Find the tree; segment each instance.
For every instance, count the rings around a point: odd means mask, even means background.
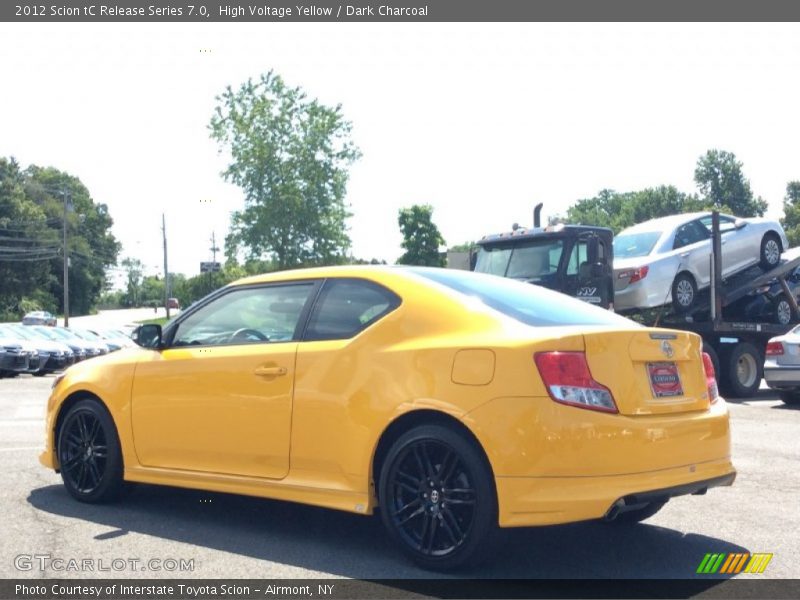
[[[698,159],[694,176],[695,181],[702,195],[702,199],[708,206],[743,217],[763,216],[768,204],[760,197],[754,198],[749,181],[744,176],[742,169],[742,163],[738,161],[733,153],[712,149]]]
[[[567,210],[567,223],[609,227],[616,233],[625,228],[647,220],[664,216],[703,209],[703,203],[697,197],[683,193],[673,186],[661,186],[633,192],[619,193],[609,189],[602,190],[593,198],[579,200]]]
[[[786,187],[786,193],[783,204],[784,212],[784,217],[781,222],[786,232],[790,246],[794,247],[800,243],[800,181],[789,181]]]
[[[465,243],[458,244],[448,247],[448,252],[470,252],[478,247],[476,242],[463,242]]]
[[[344,200],[348,178],[348,166],[360,157],[360,152],[350,139],[351,123],[344,119],[340,104],[332,108],[308,98],[302,88],[289,88],[280,76],[271,71],[255,81],[249,79],[235,91],[229,86],[217,100],[218,104],[209,125],[210,134],[222,150],[230,152],[232,160],[222,175],[228,181],[241,187],[245,197],[245,209],[233,212],[231,230],[226,239],[226,253],[231,260],[242,247],[250,259],[272,258],[280,269],[306,265],[342,263],[350,244],[346,223],[349,214]]]
[[[88,190],[78,178],[51,167],[44,168],[32,165],[23,171],[13,159],[0,159],[0,236],[2,240],[0,256],[0,312],[18,316],[30,307],[55,311],[64,309],[62,228],[64,223],[64,195],[71,209],[67,212],[68,250],[70,261],[70,302],[72,314],[87,314],[96,303],[107,286],[106,268],[115,263],[120,246],[111,232],[112,220],[105,205],[94,203]]]
[[[59,240],[50,235],[44,211],[25,195],[25,177],[18,163],[13,159],[0,158],[0,321],[16,320],[29,308],[55,310],[57,304],[55,298],[45,291],[49,288],[51,274],[48,263],[50,257],[58,256]]]
[[[126,294],[122,302],[128,306],[135,307],[140,306],[142,301],[141,296],[141,291],[143,280],[143,263],[138,259],[127,257],[121,261],[121,265],[126,271],[127,281]]]
[[[406,251],[398,260],[399,264],[426,266],[436,266],[441,267],[445,266],[445,258],[439,254],[439,248],[446,243],[439,230],[432,220],[433,208],[429,205],[414,205],[409,208],[401,209],[398,216],[399,226],[404,239],[401,245]]]

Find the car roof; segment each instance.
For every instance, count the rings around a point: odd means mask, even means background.
[[[661,217],[642,222],[622,230],[619,235],[626,233],[631,233],[647,231],[658,231],[662,232],[671,230],[681,225],[700,218],[710,216],[710,211],[703,211],[699,212],[683,213]]]

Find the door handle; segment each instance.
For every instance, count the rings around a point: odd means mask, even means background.
[[[260,376],[282,376],[287,374],[287,367],[260,367],[254,370],[254,374]]]
[[[682,253],[679,255],[683,258],[689,257],[690,256],[690,252],[687,251],[687,252]]]

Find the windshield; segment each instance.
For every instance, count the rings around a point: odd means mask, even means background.
[[[623,328],[639,327],[633,321],[587,303],[539,286],[494,276],[454,270],[412,268],[413,272],[448,288],[466,297],[476,298],[490,308],[527,325],[540,326],[583,325],[611,325]]]
[[[622,233],[613,240],[614,258],[624,258],[641,257],[650,254],[656,243],[662,234],[661,232],[643,232],[639,233]]]
[[[557,272],[563,248],[563,240],[543,239],[530,241],[511,246],[483,246],[479,248],[475,271],[477,272],[519,279],[534,279]]]

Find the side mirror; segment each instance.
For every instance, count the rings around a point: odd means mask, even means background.
[[[469,257],[470,271],[474,271],[477,263],[478,254],[476,250],[471,250],[470,253]]]
[[[748,222],[743,219],[739,218],[735,220],[734,225],[735,229],[739,230],[743,228],[748,225]]]
[[[133,339],[139,346],[156,349],[162,347],[162,329],[160,324],[143,324],[136,329]]]

